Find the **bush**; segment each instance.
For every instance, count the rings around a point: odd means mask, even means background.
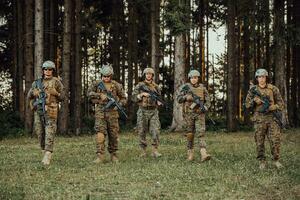
[[[20,117],[20,114],[16,112],[14,112],[10,110],[1,110],[0,115],[0,139],[2,139],[5,137],[13,137],[20,136],[24,135],[25,131],[24,130],[24,124]]]

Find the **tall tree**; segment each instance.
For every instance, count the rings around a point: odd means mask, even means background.
[[[294,42],[292,46],[292,64],[293,68],[292,73],[291,87],[293,92],[291,92],[291,101],[293,108],[293,114],[292,112],[293,120],[293,125],[296,126],[300,126],[300,114],[299,116],[300,110],[300,59],[300,45],[299,40],[300,40],[299,36],[300,18],[300,1],[294,0],[293,3],[292,18],[293,28],[295,29],[299,28],[296,32],[298,42]]]
[[[16,54],[17,52],[17,56],[16,58],[17,60],[16,65],[17,63],[16,72],[16,87],[17,91],[16,93],[18,98],[16,100],[21,119],[24,119],[25,104],[23,84],[24,66],[24,31],[23,29],[24,25],[24,21],[25,21],[23,13],[24,1],[16,1],[17,13],[17,24],[14,25],[17,26],[17,41],[14,42],[17,44]]]
[[[175,36],[175,55],[174,82],[174,91],[173,98],[174,96],[173,111],[173,118],[171,128],[171,130],[179,131],[183,130],[184,126],[183,111],[183,106],[176,101],[177,97],[179,94],[179,88],[185,81],[185,50],[185,45],[184,34],[179,34],[181,35]]]
[[[127,56],[128,62],[128,101],[130,102],[132,94],[133,88],[134,69],[138,69],[136,57],[137,57],[137,50],[136,52],[137,44],[137,8],[136,1],[132,0],[129,0],[128,5],[129,12],[128,21],[128,58]],[[129,102],[127,107],[129,112],[128,114],[130,120],[131,118],[132,120],[133,113],[132,104]]]
[[[114,79],[118,81],[120,81],[120,54],[121,40],[121,36],[120,23],[122,23],[123,2],[120,0],[112,0],[112,16],[111,31],[112,35],[111,42],[112,65],[114,70]]]
[[[81,51],[82,47],[81,42],[81,16],[82,4],[82,0],[76,0],[75,4],[75,42],[75,71],[74,69],[75,77],[75,101],[74,122],[74,126],[76,135],[79,135],[81,127],[81,99],[82,83],[81,78],[82,80],[81,73],[82,64]]]
[[[172,123],[170,129],[172,130],[179,131],[183,130],[185,123],[183,117],[183,106],[176,101],[177,97],[179,93],[179,88],[186,80],[185,70],[186,64],[186,39],[185,35],[189,32],[190,28],[189,6],[190,0],[174,0],[171,5],[169,12],[172,16],[176,16],[167,20],[167,25],[168,23],[171,30],[171,34],[175,34],[175,40],[174,63],[174,90],[173,97],[174,101],[173,106],[173,116]]]
[[[154,69],[155,73],[155,81],[158,82],[159,80],[159,75],[158,77],[159,71],[160,51],[159,47],[160,29],[160,19],[160,4],[161,0],[152,0],[151,3],[151,67]]]
[[[44,15],[44,9],[43,3],[44,1],[39,0],[35,0],[35,38],[34,59],[34,73],[35,79],[41,77],[42,73],[42,68],[41,68],[43,61],[43,39]]]
[[[62,81],[65,89],[66,95],[66,96],[62,104],[60,112],[59,128],[60,128],[59,132],[63,134],[67,133],[68,129],[69,121],[69,93],[70,89],[69,85],[70,75],[70,70],[71,48],[71,32],[72,24],[71,17],[72,1],[70,0],[65,0],[64,3],[64,18],[63,39],[63,52],[62,73]]]
[[[236,91],[236,83],[237,85],[236,78],[236,43],[235,26],[236,8],[235,1],[233,0],[229,0],[228,3],[228,16],[227,20],[228,32],[227,39],[228,37],[228,67],[227,88],[227,125],[228,131],[235,131],[237,130],[236,109],[236,100],[235,100],[237,96]]]
[[[275,74],[275,84],[279,89],[286,105],[287,105],[287,94],[286,89],[287,91],[286,84],[285,80],[286,78],[286,72],[285,74],[286,69],[284,61],[285,50],[284,31],[285,31],[284,8],[285,1],[283,0],[274,0],[274,36],[275,50],[274,54]],[[285,107],[284,121],[287,121],[286,117],[287,112]]]
[[[250,74],[249,76],[250,70],[250,38],[249,19],[249,15],[250,13],[248,8],[245,12],[243,19],[243,38],[242,36],[243,44],[243,51],[244,49],[243,56],[244,71],[243,90],[243,94],[245,98],[249,89],[250,79]],[[244,120],[245,124],[250,125],[250,114],[248,110],[249,109],[244,109]]]
[[[33,58],[34,60],[33,53],[33,43],[34,45],[33,38],[33,0],[26,0],[25,3],[25,34],[24,32],[25,38],[25,50],[24,54],[25,64],[25,94],[27,94],[30,88],[34,77],[33,76],[33,65],[34,67]],[[25,109],[25,129],[30,132],[32,131],[32,112],[29,107],[30,106],[26,106]],[[29,102],[26,102],[26,105],[29,105]]]

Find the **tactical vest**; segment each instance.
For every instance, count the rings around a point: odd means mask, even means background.
[[[268,97],[270,102],[270,106],[273,105],[274,105],[274,95],[273,90],[274,86],[271,84],[266,84],[268,85],[264,88],[260,88],[257,84],[257,86],[255,86],[257,90],[261,93],[262,96],[266,96]],[[254,109],[255,112],[257,112],[263,108],[263,107],[262,103],[261,105],[256,105]]]
[[[50,88],[54,88],[54,89],[58,90],[57,85],[58,85],[57,81],[60,81],[55,77],[50,78],[52,79],[43,79],[43,83],[45,92],[47,96],[46,99],[46,104],[45,108],[47,113],[50,118],[57,118],[58,110],[58,100],[56,96],[52,95],[48,92]]]
[[[205,101],[205,88],[202,83],[196,86],[196,87],[189,83],[188,84],[188,85],[193,93],[198,96],[199,96],[202,101]],[[193,100],[190,101],[186,101],[184,104],[183,108],[183,112],[199,112],[200,114],[200,109],[199,107],[195,107],[192,111],[191,108],[190,108],[194,102],[193,101]]]
[[[143,96],[142,99],[143,100],[139,102],[138,105],[144,108],[154,109],[158,107],[157,102],[152,100],[149,95],[149,97],[147,97]],[[158,85],[155,83],[154,82],[148,83],[144,81],[139,83],[140,84],[146,85],[151,91],[155,91],[155,92],[159,93]],[[140,93],[142,92],[144,91],[140,91]]]
[[[116,99],[117,101],[118,99],[119,98],[117,94],[118,94],[118,89],[117,84],[113,79],[111,82],[107,83],[103,82],[107,91],[112,93],[112,94]],[[102,93],[104,94],[107,92],[103,91],[102,91],[98,88],[100,87],[97,87],[97,91],[98,93]]]

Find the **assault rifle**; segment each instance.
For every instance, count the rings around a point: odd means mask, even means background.
[[[203,99],[202,101],[201,98],[195,94],[193,92],[189,86],[190,85],[186,85],[182,88],[182,92],[184,92],[184,94],[189,94],[191,95],[193,99],[193,103],[190,108],[192,109],[196,107],[196,106],[200,106],[199,107],[202,113],[205,113],[207,111],[204,105]],[[208,115],[208,118],[212,123],[214,125],[216,124]]]
[[[256,96],[262,101],[263,105],[261,109],[257,112],[263,113],[265,113],[264,114],[269,112],[270,100],[268,96],[265,96],[260,93],[256,88],[257,87],[254,87],[250,90],[253,95],[253,99]],[[278,110],[274,110],[276,111],[271,111],[275,120],[276,123],[282,128],[286,127],[285,126],[285,125],[282,121],[282,112]]]
[[[102,91],[104,91],[107,97],[108,101],[108,103],[104,106],[103,111],[107,111],[105,110],[110,109],[116,107],[119,112],[127,119],[128,117],[124,110],[124,108],[117,102],[115,98],[111,92],[107,90],[103,82],[104,81],[100,81],[99,85],[98,83],[98,88]]]
[[[40,139],[41,141],[41,143],[40,143],[43,150],[45,147],[45,133],[46,119],[45,114],[46,116],[46,108],[45,110],[46,100],[47,95],[45,92],[43,83],[43,79],[42,78],[35,80],[36,86],[35,88],[39,90],[40,91],[39,94],[38,98],[33,102],[33,106],[35,110],[36,110],[40,117],[40,119],[42,123],[43,129],[42,134]]]
[[[139,88],[139,92],[140,91],[144,92],[149,93],[150,97],[151,100],[155,102],[157,102],[157,101],[161,103],[161,104],[167,108],[168,108],[168,106],[166,102],[162,99],[159,93],[150,89],[150,88],[143,84],[143,86],[142,84]]]

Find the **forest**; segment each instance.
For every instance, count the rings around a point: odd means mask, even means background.
[[[285,102],[284,118],[288,127],[300,127],[300,1],[292,0],[125,0],[1,0],[0,8],[0,137],[33,132],[33,114],[26,101],[26,96],[33,81],[41,75],[43,61],[50,60],[56,64],[56,74],[62,81],[67,94],[59,109],[58,134],[78,135],[90,132],[93,127],[94,108],[87,96],[87,91],[91,83],[100,78],[100,70],[103,65],[110,64],[114,70],[114,79],[124,86],[129,101],[126,107],[128,119],[121,121],[123,127],[131,128],[135,126],[137,106],[130,101],[134,86],[142,79],[142,70],[151,66],[155,72],[155,80],[162,89],[162,97],[168,104],[169,109],[160,108],[160,117],[162,128],[176,131],[182,129],[183,119],[179,104],[175,101],[179,86],[188,80],[187,75],[192,68],[201,71],[201,81],[208,89],[212,103],[209,115],[216,123],[207,122],[209,128],[215,130],[221,129],[232,132],[251,127],[250,113],[244,107],[244,99],[255,78],[254,73],[260,67],[268,70],[271,83],[278,87]],[[215,48],[211,34],[222,35],[224,50],[221,54],[215,54]]]

